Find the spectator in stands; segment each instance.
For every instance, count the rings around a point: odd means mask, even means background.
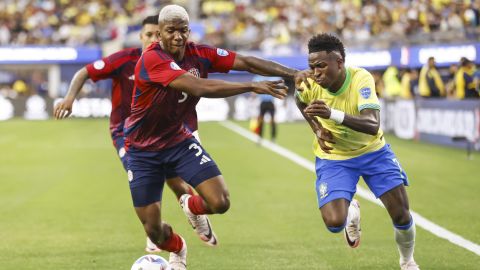
[[[406,68],[403,72],[401,79],[401,97],[404,99],[412,99],[415,95],[415,88],[417,85],[418,79],[418,75],[417,71],[409,68]]]
[[[399,78],[398,70],[395,66],[391,66],[387,68],[382,77],[385,86],[384,91],[384,97],[387,98],[395,98],[400,96],[402,91],[402,87]]]
[[[420,72],[419,79],[419,92],[422,97],[440,97],[445,96],[445,89],[444,84],[437,69],[436,69],[434,57],[429,57],[427,62],[422,68]]]
[[[457,73],[455,78],[456,86],[456,96],[458,99],[475,98],[479,98],[478,85],[478,81],[475,77],[476,70],[473,62],[466,58],[462,58],[460,63],[460,67]]]
[[[445,85],[446,90],[446,94],[447,98],[456,98],[456,75],[459,69],[457,64],[451,64],[448,71],[448,77],[447,81]]]

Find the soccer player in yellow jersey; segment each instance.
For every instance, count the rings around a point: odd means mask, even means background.
[[[356,191],[356,186],[361,175],[374,194],[383,202],[393,222],[396,241],[400,255],[400,266],[402,270],[418,270],[419,268],[413,257],[415,238],[415,225],[409,211],[408,199],[404,186],[408,184],[407,177],[390,147],[385,141],[380,125],[380,106],[375,91],[374,79],[369,72],[361,68],[345,67],[345,51],[342,42],[337,38],[328,34],[321,34],[310,38],[308,45],[309,52],[308,59],[312,80],[300,87],[295,94],[298,107],[316,135],[314,143],[314,152],[316,156],[316,188],[320,212],[329,231],[336,233],[344,231],[347,242],[353,249],[360,244],[360,211],[358,201],[352,199]]]

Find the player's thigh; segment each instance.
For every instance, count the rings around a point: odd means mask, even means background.
[[[129,151],[127,166],[128,167],[127,174],[133,203],[135,207],[144,207],[162,200],[162,196],[165,180],[165,171],[162,162],[156,158],[157,153],[153,152],[139,152]]]
[[[384,205],[393,221],[395,224],[400,225],[406,224],[410,221],[409,204],[407,193],[403,184],[401,184],[396,187],[388,191],[379,197]]]
[[[187,183],[196,189],[198,185],[212,178],[219,176],[221,177],[221,173],[217,165],[213,159],[197,140],[190,138],[179,145],[170,159],[173,163],[175,173]]]
[[[229,193],[226,184],[222,175],[219,175],[208,179],[196,186],[196,190],[203,199],[210,205],[220,205],[229,204]]]
[[[160,225],[161,223],[161,202],[158,201],[144,206],[139,207],[135,207],[135,210],[138,217],[142,223],[143,224],[155,224]]]
[[[343,160],[335,161],[316,158],[316,172],[317,178],[315,184],[318,206],[322,210],[323,207],[329,203],[339,199],[343,199],[348,202],[351,201],[356,191],[356,186],[359,179],[359,174],[356,169],[351,167],[348,160]],[[336,207],[341,204],[334,203],[326,208],[330,210],[331,206]]]
[[[399,186],[408,185],[408,179],[397,158],[388,145],[385,145],[382,149],[362,156],[358,161],[362,166],[360,167],[362,176],[366,183],[377,198],[379,198],[387,192]]]

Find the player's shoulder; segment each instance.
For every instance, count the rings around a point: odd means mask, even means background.
[[[307,80],[310,85],[310,87],[307,87],[305,83],[303,82],[302,81],[301,86],[304,90],[305,91],[316,91],[321,90],[322,87],[314,80],[311,78],[307,78]]]
[[[154,42],[143,51],[142,56],[141,56],[144,61],[151,62],[174,61],[172,57],[166,52],[162,49],[158,42]]]
[[[363,68],[359,67],[347,67],[349,70],[351,74],[352,79],[357,78],[362,78],[372,76],[370,72],[367,70]]]
[[[367,70],[363,68],[357,67],[347,67],[350,73],[351,78],[351,82],[354,84],[363,82],[368,81],[374,80],[373,77],[373,75]]]

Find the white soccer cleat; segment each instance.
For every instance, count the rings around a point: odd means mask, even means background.
[[[351,219],[350,223],[345,226],[344,230],[345,238],[347,242],[347,243],[351,248],[355,248],[359,246],[360,242],[361,233],[360,220],[360,206],[358,201],[356,200],[352,200],[350,204],[350,205],[354,207],[355,211],[355,216]]]
[[[192,196],[189,194],[185,194],[180,197],[179,202],[184,212],[187,217],[189,222],[200,238],[203,241],[210,246],[216,246],[218,243],[217,238],[213,230],[207,215],[196,215],[192,213],[188,207],[188,201]]]
[[[151,241],[149,237],[147,237],[145,251],[151,253],[158,253],[162,252],[162,249],[158,248],[158,246]]]
[[[406,263],[400,264],[401,268],[401,270],[420,270],[419,266],[415,263],[415,261],[411,260],[413,261],[410,261]]]
[[[185,241],[182,237],[183,246],[182,248],[178,253],[170,252],[169,262],[170,266],[170,270],[186,270],[187,268],[187,246]]]

